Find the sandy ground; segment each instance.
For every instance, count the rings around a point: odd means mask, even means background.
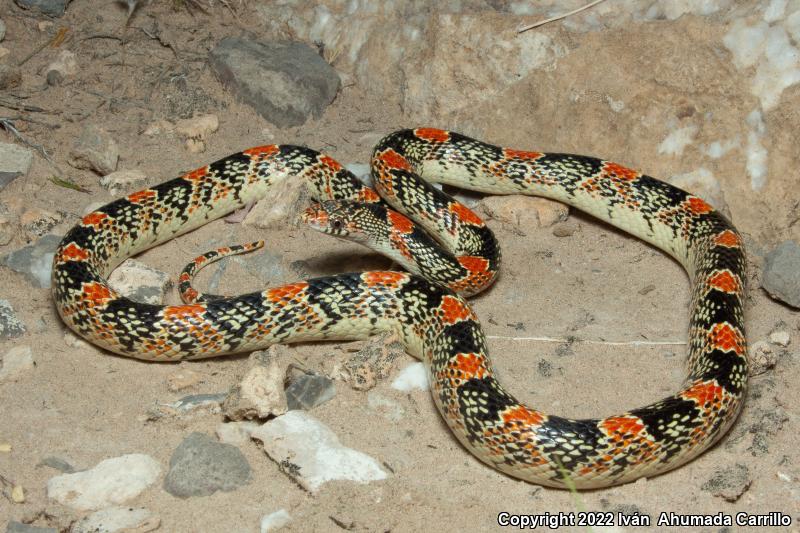
[[[715,514],[784,512],[793,518],[792,531],[800,518],[800,457],[794,437],[800,430],[796,384],[800,378],[800,316],[767,296],[759,286],[761,253],[785,238],[798,238],[798,226],[789,226],[798,197],[796,136],[800,93],[795,86],[784,93],[780,105],[765,115],[771,162],[766,188],[754,193],[744,173],[745,152],[710,162],[697,150],[678,156],[657,153],[670,119],[712,113],[697,143],[737,135],[753,101],[738,71],[718,57],[725,24],[689,16],[663,24],[643,23],[615,31],[566,35],[557,23],[539,30],[571,41],[573,49],[555,68],[521,80],[491,100],[441,116],[404,116],[403,111],[355,85],[346,86],[320,119],[279,131],[224,91],[201,59],[220,36],[259,29],[235,18],[221,5],[193,16],[157,1],[149,10],[181,50],[195,50],[178,62],[164,46],[131,29],[125,45],[109,40],[79,40],[93,33],[122,34],[123,11],[104,1],[100,11],[84,0],[76,0],[55,27],[67,26],[76,36],[69,46],[79,56],[79,71],[59,86],[45,89],[42,69],[59,51],[47,48],[24,65],[22,92],[31,95],[27,102],[55,113],[25,115],[58,127],[18,121],[22,135],[50,150],[56,163],[90,194],[57,187],[48,180],[54,170],[39,157],[28,174],[0,192],[0,203],[65,213],[65,219],[53,232],[64,232],[91,203],[112,200],[91,172],[74,170],[65,163],[70,145],[88,122],[109,130],[121,148],[120,168],[139,168],[158,182],[246,147],[271,142],[303,144],[325,151],[343,163],[366,162],[375,139],[398,128],[425,124],[459,130],[499,144],[522,148],[601,155],[658,176],[670,176],[710,164],[722,187],[735,224],[747,236],[751,265],[747,306],[748,339],[759,342],[777,330],[791,332],[787,348],[772,346],[779,356],[776,367],[752,379],[746,407],[734,429],[717,447],[677,471],[625,486],[576,494],[538,487],[501,475],[470,456],[447,430],[427,392],[399,393],[384,380],[372,391],[403,409],[400,421],[368,405],[368,395],[338,382],[336,397],[311,412],[347,444],[392,467],[388,480],[366,484],[331,482],[314,497],[297,487],[253,442],[240,447],[254,470],[251,483],[233,492],[186,499],[174,498],[156,484],[128,505],[146,507],[160,518],[162,531],[257,531],[261,516],[284,507],[293,517],[287,531],[365,531],[494,530],[499,512],[523,514],[589,511],[638,512],[650,515],[655,525],[660,512]],[[504,249],[505,267],[495,287],[471,301],[490,339],[489,347],[502,381],[520,398],[549,412],[578,417],[609,415],[654,401],[678,389],[684,376],[685,346],[636,344],[632,341],[685,341],[689,284],[682,267],[657,250],[588,217],[571,212],[580,229],[569,237],[555,237],[551,228],[525,228],[523,233],[489,220]],[[65,328],[53,310],[49,289],[34,289],[21,275],[0,267],[2,297],[10,300],[29,333],[0,345],[3,352],[18,344],[32,346],[37,366],[15,381],[0,383],[0,441],[12,444],[12,452],[0,454],[0,473],[26,489],[26,500],[18,505],[0,497],[0,528],[10,519],[63,529],[81,515],[46,498],[46,482],[59,472],[38,464],[47,456],[58,456],[83,469],[124,453],[147,453],[166,467],[174,448],[192,431],[213,434],[221,415],[205,413],[147,421],[148,409],[188,394],[226,392],[247,363],[245,356],[176,365],[145,363],[65,344]],[[234,243],[266,238],[269,249],[289,261],[306,260],[310,276],[389,266],[388,260],[304,228],[264,232],[219,221],[143,254],[139,259],[174,276],[186,261],[220,241]],[[140,135],[153,120],[180,118],[187,111],[217,113],[221,125],[204,154],[189,153],[177,137]],[[38,17],[0,0],[9,33],[4,43],[19,59],[51,37],[37,28]],[[735,502],[714,495],[706,484],[716,473],[745,464],[748,479]],[[309,368],[322,371],[345,353],[332,344],[292,346],[293,355]],[[261,289],[259,280],[234,265],[226,271],[221,288],[228,294]],[[202,381],[187,391],[169,392],[166,379],[185,367],[203,375]],[[604,95],[626,101],[623,114],[611,110]],[[578,343],[541,342],[524,337],[576,338]],[[20,234],[0,254],[22,247],[29,237]],[[706,527],[687,530],[730,531],[738,528]],[[581,341],[620,341],[619,346]]]

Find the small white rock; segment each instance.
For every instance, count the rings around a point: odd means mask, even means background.
[[[297,467],[287,468],[283,470],[307,491],[315,493],[325,482],[335,480],[349,480],[363,483],[387,478],[386,474],[375,459],[361,452],[343,446],[334,432],[302,410],[293,410],[264,424],[252,433],[252,437],[262,441],[264,450],[271,459],[279,464],[290,464]]]
[[[51,478],[47,484],[47,496],[66,506],[82,511],[99,509],[124,502],[137,496],[157,480],[161,471],[159,463],[151,457],[143,454],[130,454],[101,461],[93,468],[85,471],[61,475]]]
[[[402,369],[395,380],[391,383],[391,387],[402,392],[410,392],[414,390],[428,390],[430,387],[425,366],[422,362],[415,362]]]
[[[160,526],[160,519],[144,508],[118,507],[110,507],[93,513],[81,519],[70,529],[70,533],[114,533],[118,532],[133,533],[143,533],[155,530]]]
[[[121,170],[113,172],[104,176],[100,180],[100,185],[104,188],[109,191],[111,195],[116,196],[123,192],[127,192],[142,188],[147,184],[147,175],[141,171],[135,169],[133,170]]]
[[[54,61],[49,64],[44,70],[45,74],[51,71],[56,71],[65,77],[76,74],[78,69],[76,55],[72,52],[68,50],[62,50]]]
[[[790,335],[788,331],[776,331],[771,333],[769,337],[771,343],[782,346],[788,346],[790,343]]]
[[[0,381],[12,381],[21,376],[24,372],[32,369],[35,365],[31,347],[26,345],[12,347],[0,360]]]
[[[291,521],[291,517],[285,509],[281,509],[277,511],[262,517],[260,524],[260,529],[261,533],[267,533],[281,529]]]

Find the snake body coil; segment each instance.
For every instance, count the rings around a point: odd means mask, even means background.
[[[660,473],[689,461],[717,441],[733,423],[742,405],[747,379],[746,347],[742,311],[745,260],[740,236],[730,223],[702,199],[617,164],[589,157],[510,150],[436,128],[397,131],[383,139],[373,153],[373,172],[378,189],[389,204],[404,209],[454,251],[446,269],[440,256],[430,268],[448,288],[415,275],[396,272],[362,272],[307,280],[231,298],[173,306],[142,304],[121,296],[108,285],[107,275],[124,259],[224,215],[261,196],[280,179],[305,179],[315,198],[378,203],[382,200],[331,158],[300,146],[272,145],[246,150],[154,187],[128,195],[88,214],[63,239],[53,261],[53,297],[62,320],[85,339],[119,354],[149,360],[193,359],[258,349],[272,344],[325,339],[362,339],[387,329],[398,333],[410,354],[427,363],[434,401],[459,441],[482,461],[513,476],[544,485],[563,487],[568,476],[577,488],[609,486]],[[490,193],[539,195],[562,201],[644,239],[674,256],[688,271],[692,285],[689,339],[688,377],[681,391],[654,404],[603,419],[570,420],[520,405],[494,378],[480,324],[465,300],[454,292],[473,293],[492,281],[498,270],[499,252],[492,235],[472,212],[412,178],[415,172],[430,180]],[[390,220],[398,232],[411,231],[402,217]],[[425,255],[418,251],[406,249],[408,256]]]

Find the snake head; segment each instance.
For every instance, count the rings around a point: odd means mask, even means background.
[[[314,203],[301,214],[302,221],[317,231],[348,240],[359,242],[363,242],[369,239],[369,227],[364,224],[363,205],[357,203],[342,201],[327,200],[318,203]]]

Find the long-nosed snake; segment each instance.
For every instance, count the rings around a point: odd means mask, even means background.
[[[380,203],[380,198],[334,160],[307,148],[280,144],[248,149],[154,187],[128,195],[90,213],[68,232],[54,255],[53,296],[63,322],[87,340],[119,354],[149,360],[184,360],[259,349],[271,344],[324,339],[362,339],[384,330],[396,331],[410,354],[426,362],[436,405],[461,443],[484,462],[513,476],[544,485],[564,487],[566,477],[578,488],[609,486],[660,473],[689,461],[717,441],[730,428],[742,406],[747,380],[746,345],[742,312],[745,262],[741,238],[733,226],[702,199],[617,164],[590,157],[510,150],[436,128],[397,131],[380,141],[373,154],[373,175],[389,204],[410,203],[412,212],[439,214],[420,223],[441,232],[437,238],[453,249],[455,261],[436,278],[467,294],[495,277],[499,256],[495,240],[471,211],[413,178],[414,171],[431,180],[491,193],[520,193],[550,197],[590,213],[669,252],[686,267],[692,282],[689,340],[688,376],[682,391],[651,405],[603,419],[570,420],[521,405],[494,378],[480,324],[467,302],[451,290],[412,274],[386,271],[354,273],[306,280],[241,296],[175,306],[141,304],[124,297],[109,286],[106,277],[122,260],[217,218],[261,196],[279,180],[304,178],[315,198]],[[387,222],[402,235],[409,227],[400,216]],[[402,257],[416,253],[399,243]]]

